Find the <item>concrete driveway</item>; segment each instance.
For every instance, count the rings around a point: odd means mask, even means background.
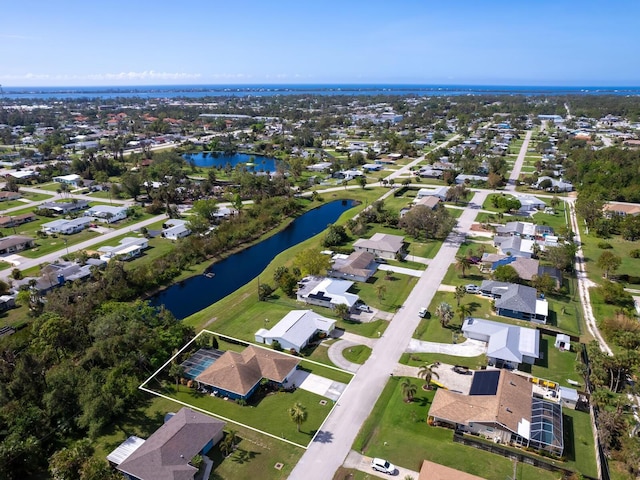
[[[419,278],[426,271],[422,270],[418,270],[402,267],[393,266],[386,264],[382,264],[378,266],[378,270],[393,272]]]
[[[383,478],[387,478],[391,477],[396,478],[403,479],[409,476],[415,479],[418,479],[419,473],[396,465],[396,469],[395,474],[391,475],[376,471],[371,466],[372,457],[364,456],[353,450],[351,450],[347,456],[344,463],[344,467],[361,471],[366,473],[374,477]]]
[[[406,351],[410,353],[437,353],[462,357],[475,357],[484,354],[486,351],[486,343],[476,340],[467,339],[465,342],[457,344],[449,344],[423,341],[411,338]]]
[[[433,369],[434,373],[438,375],[437,379],[434,374],[434,380],[443,385],[449,390],[465,394],[469,393],[473,377],[473,372],[466,374],[461,374],[457,373],[453,370],[454,366],[442,363]],[[413,367],[401,364],[398,364],[394,370],[394,375],[398,376],[420,378],[418,374],[420,367]],[[461,359],[461,364],[465,364],[464,359]]]
[[[334,401],[337,401],[346,388],[346,384],[339,382],[301,370],[297,370],[289,381],[298,388],[324,397]]]

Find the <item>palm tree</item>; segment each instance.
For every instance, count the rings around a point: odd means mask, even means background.
[[[461,271],[463,279],[464,278],[466,277],[466,272],[471,266],[472,265],[470,259],[466,257],[458,257],[456,263],[455,267],[456,269]]]
[[[454,295],[457,301],[457,306],[460,306],[460,300],[465,296],[466,292],[466,290],[464,286],[460,285],[456,287]]]
[[[411,380],[407,378],[402,382],[401,386],[404,398],[407,403],[412,401],[417,390],[416,386],[410,381]]]
[[[381,285],[376,286],[376,290],[378,299],[380,300],[384,299],[384,296],[387,290],[385,285],[381,284]]]
[[[298,402],[296,402],[293,407],[289,408],[288,412],[291,419],[297,426],[297,431],[300,432],[300,428],[301,424],[307,420],[307,412],[305,407]]]
[[[434,376],[439,379],[439,374],[433,370],[438,367],[433,364],[428,364],[424,363],[419,369],[418,374],[419,377],[424,379],[425,383],[424,388],[426,389],[430,389],[430,385],[431,381]]]
[[[225,436],[223,440],[220,444],[220,447],[224,455],[227,456],[232,452],[236,444],[237,438],[236,432],[234,430],[230,430]]]
[[[469,316],[472,312],[471,306],[467,304],[463,304],[458,307],[457,312],[460,318],[461,322],[463,322],[465,318]]]
[[[435,315],[440,319],[440,323],[444,329],[450,322],[453,319],[454,315],[451,305],[445,302],[441,302],[438,306],[435,311]]]
[[[350,310],[347,304],[341,303],[339,304],[338,304],[334,307],[334,311],[340,318],[344,319],[348,319],[350,314]]]
[[[170,366],[169,372],[169,376],[174,378],[176,382],[176,390],[180,389],[179,388],[179,384],[180,380],[184,375],[184,368],[179,364],[175,362],[172,362]]]

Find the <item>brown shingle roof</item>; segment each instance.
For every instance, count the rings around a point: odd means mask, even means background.
[[[495,395],[465,395],[441,389],[436,392],[429,412],[430,416],[459,424],[467,425],[472,422],[495,423],[503,425],[513,432],[518,433],[518,423],[523,419],[531,421],[532,384],[525,378],[505,370],[501,370],[497,391]]]
[[[368,267],[375,261],[375,257],[372,253],[364,251],[357,251],[350,254],[343,264],[334,269],[344,274],[362,276],[368,277],[371,272]]]
[[[214,418],[184,407],[155,432],[136,450],[116,468],[121,471],[143,480],[192,480],[197,470],[189,464],[190,460],[203,449],[210,440],[219,435],[226,423]]]
[[[418,205],[424,206],[428,208],[433,209],[439,204],[440,200],[437,196],[425,196],[420,199],[416,202],[416,206],[420,206]]]
[[[196,378],[196,381],[245,396],[263,377],[281,384],[286,377],[299,363],[298,359],[270,350],[254,346],[249,346],[241,353],[227,351]]]

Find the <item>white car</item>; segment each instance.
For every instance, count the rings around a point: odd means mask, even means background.
[[[428,312],[427,308],[426,307],[422,307],[419,312],[418,314],[420,318],[425,318],[427,316]]]
[[[371,308],[367,305],[365,304],[360,304],[356,306],[356,309],[365,312],[371,312]]]
[[[469,285],[465,285],[465,291],[468,293],[475,294],[480,293],[480,287],[476,285],[472,284],[467,284]]]
[[[373,458],[371,464],[372,468],[377,471],[391,475],[395,474],[396,468],[394,465],[387,461],[383,459],[379,458]]]

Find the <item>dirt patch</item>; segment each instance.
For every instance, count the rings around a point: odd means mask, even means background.
[[[471,225],[470,230],[473,231],[483,232],[492,233],[492,230],[485,229],[482,225],[478,223],[475,223]]]

